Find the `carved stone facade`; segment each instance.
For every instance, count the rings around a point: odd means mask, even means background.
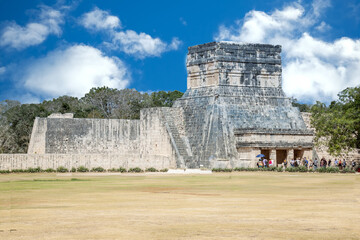
[[[36,118],[28,152],[33,164],[44,168],[48,166],[55,167],[54,162],[57,155],[63,159],[69,156],[70,162],[66,162],[67,167],[77,166],[81,163],[76,162],[76,156],[88,155],[97,156],[98,161],[92,160],[86,163],[88,167],[96,165],[105,167],[112,166],[171,168],[255,167],[258,154],[262,153],[280,164],[286,159],[306,156],[312,159],[312,146],[313,132],[307,128],[301,115],[297,108],[292,107],[290,99],[286,97],[282,89],[281,46],[258,44],[243,44],[227,42],[215,42],[189,47],[187,59],[187,92],[170,108],[153,108],[141,110],[141,120],[100,119],[75,119],[70,116],[53,115],[48,118]],[[19,164],[11,164],[16,160],[6,160],[9,168],[17,168]],[[0,155],[0,160],[6,158]],[[0,168],[5,168],[3,163]]]

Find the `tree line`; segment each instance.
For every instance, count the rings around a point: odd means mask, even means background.
[[[53,113],[74,113],[74,118],[106,118],[129,119],[140,119],[140,111],[142,108],[157,107],[171,107],[176,99],[181,97],[184,93],[177,91],[159,91],[150,93],[144,93],[131,89],[124,89],[120,90],[106,87],[99,87],[93,88],[80,99],[69,96],[63,96],[37,104],[22,104],[18,101],[10,100],[5,100],[0,102],[0,153],[26,153],[30,139],[33,125],[35,117],[46,117]]]

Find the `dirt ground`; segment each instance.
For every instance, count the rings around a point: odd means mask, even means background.
[[[243,172],[239,173],[217,173],[206,175],[129,174],[115,175],[73,174],[18,174],[0,175],[0,239],[360,239],[360,175],[350,174],[331,174],[309,173]]]

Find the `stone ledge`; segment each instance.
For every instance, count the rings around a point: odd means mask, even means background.
[[[257,142],[237,142],[236,145],[237,148],[253,147],[260,148],[292,148],[299,149],[297,148],[304,149],[309,149],[313,148],[313,143],[299,143],[279,142],[261,142],[255,141]]]
[[[296,135],[313,136],[313,131],[306,129],[276,129],[254,128],[246,128],[242,129],[234,129],[234,135],[253,134],[257,134],[276,135]]]

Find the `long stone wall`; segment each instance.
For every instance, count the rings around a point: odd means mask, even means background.
[[[36,118],[34,124],[31,140],[29,146],[28,153],[31,154],[55,153],[60,154],[78,154],[82,153],[87,154],[113,153],[117,152],[130,154],[139,151],[140,129],[140,120],[108,119],[96,119],[49,117],[51,118]]]
[[[42,169],[52,168],[55,169],[62,166],[70,170],[73,167],[84,166],[89,169],[97,167],[102,167],[107,169],[123,167],[127,169],[137,167],[144,169],[151,167],[158,169],[170,168],[174,168],[174,163],[166,156],[156,156],[153,161],[141,161],[139,154],[121,154],[123,155],[115,154],[0,154],[0,170],[4,170],[23,169],[40,167]]]
[[[48,118],[36,118],[34,124],[30,146],[28,154],[0,154],[0,170],[23,169],[39,167],[43,169],[51,168],[55,169],[60,166],[68,168],[84,166],[90,169],[96,167],[102,167],[106,169],[123,167],[128,168],[139,167],[143,169],[153,167],[158,169],[171,168],[177,168],[177,159],[174,144],[169,134],[170,129],[166,128],[166,122],[163,116],[163,111],[168,108],[150,108],[141,110],[141,120],[105,119],[78,119],[60,115],[51,116]]]

